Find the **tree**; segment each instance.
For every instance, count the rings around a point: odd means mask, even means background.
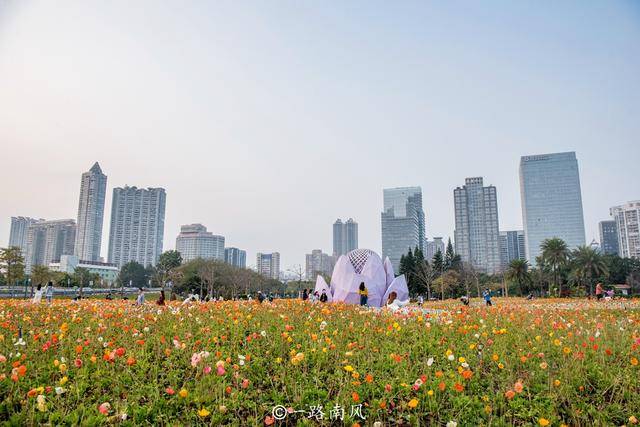
[[[426,288],[428,301],[431,299],[431,285],[435,277],[435,272],[429,264],[427,260],[422,259],[415,265],[414,276],[416,279],[417,285],[413,291],[414,294],[423,294]],[[410,292],[412,292],[410,287]]]
[[[458,283],[459,279],[459,274],[453,270],[449,270],[436,279],[433,284],[439,288],[441,296],[441,300],[445,300],[444,299],[445,292],[453,286]]]
[[[155,267],[156,271],[156,276],[160,286],[164,289],[167,280],[171,278],[171,274],[182,264],[183,259],[181,255],[178,251],[174,250],[164,251],[160,256],[159,259]]]
[[[522,296],[525,285],[531,283],[531,276],[529,272],[529,265],[527,260],[519,259],[513,259],[510,263],[505,275],[506,279],[516,283],[517,285],[519,294]]]
[[[461,263],[461,278],[465,286],[466,294],[468,297],[470,294],[470,283],[474,284],[476,288],[477,296],[481,296],[480,285],[478,278],[478,272],[474,266],[470,263]]]
[[[581,281],[583,281],[587,292],[591,295],[593,294],[593,277],[608,276],[608,271],[607,266],[601,255],[595,250],[588,246],[580,246],[572,252],[572,269],[576,277]]]
[[[25,270],[24,259],[20,248],[14,246],[0,249],[0,271],[2,271],[5,277],[6,283],[9,285],[15,285],[18,281],[23,279]]]
[[[135,261],[131,261],[126,264],[122,266],[118,277],[118,281],[121,286],[145,287],[147,283],[148,278],[146,272],[145,267]]]
[[[558,273],[561,267],[565,266],[569,258],[570,252],[565,242],[559,238],[553,238],[549,239],[545,239],[542,243],[540,247],[542,255],[542,258],[546,264],[548,264],[552,271],[553,277],[553,283],[558,289],[558,296],[562,295],[562,283],[558,280],[559,276]],[[551,295],[551,291],[549,288],[549,292]]]
[[[455,255],[454,249],[450,238],[449,237],[447,244],[445,252],[444,262],[444,266],[445,270],[451,269],[453,266]]]
[[[444,265],[444,261],[442,253],[439,249],[434,255],[432,261],[432,266],[435,271],[437,275],[441,275],[444,271],[445,267]]]
[[[87,268],[81,267],[76,267],[73,274],[74,282],[78,284],[79,290],[79,295],[81,299],[83,296],[83,287],[92,283],[90,282],[96,283],[100,280],[100,276],[95,273],[91,273]]]
[[[415,258],[410,247],[407,253],[401,257],[401,261],[399,267],[399,274],[404,274],[408,281],[410,281],[410,277],[415,269]]]

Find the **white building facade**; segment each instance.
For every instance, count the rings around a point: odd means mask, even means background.
[[[166,195],[164,188],[151,188],[145,189],[126,186],[122,188],[114,188],[110,228],[108,261],[119,268],[131,261],[136,261],[144,266],[155,265],[163,249],[163,241]]]
[[[76,224],[74,220],[70,219],[42,221],[31,224],[28,228],[27,237],[25,263],[26,271],[29,275],[33,266],[38,265],[48,266],[50,263],[59,261],[62,255],[73,255],[74,251],[76,231]]]
[[[225,260],[225,240],[224,236],[216,235],[207,231],[207,228],[201,224],[191,224],[181,226],[181,231],[176,240],[176,249],[181,255],[184,261],[190,261],[199,258],[206,259]]]
[[[256,269],[258,273],[264,276],[272,279],[279,280],[280,274],[280,255],[278,252],[268,253],[262,253],[258,252],[256,258]]]
[[[619,206],[611,207],[610,212],[616,223],[618,239],[618,246],[619,256],[625,258],[633,258],[640,259],[640,200],[635,200]]]
[[[49,264],[49,268],[53,271],[64,272],[72,275],[77,267],[87,269],[90,273],[100,275],[100,283],[94,283],[95,286],[113,286],[118,278],[119,270],[115,265],[96,261],[80,261],[77,255],[62,255],[59,262],[54,262]]]
[[[43,219],[34,219],[34,218],[18,216],[19,217],[11,217],[10,235],[8,247],[17,247],[21,249],[22,255],[25,258],[27,251],[27,238],[29,225],[39,222],[44,221]]]

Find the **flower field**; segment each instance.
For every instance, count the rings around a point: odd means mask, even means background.
[[[464,308],[455,302],[434,303],[425,310],[415,307],[402,314],[368,310],[359,307],[284,300],[263,304],[231,301],[160,308],[151,303],[138,308],[125,301],[56,301],[50,306],[12,300],[0,300],[0,422],[16,425],[61,424],[280,425],[322,425],[337,424],[382,425],[629,425],[638,423],[640,408],[640,302],[600,302],[581,300],[495,300],[497,306]]]

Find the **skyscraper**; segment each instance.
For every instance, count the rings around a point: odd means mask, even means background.
[[[181,255],[184,261],[190,261],[199,258],[206,259],[225,260],[225,238],[207,231],[207,228],[201,224],[191,224],[181,226],[181,231],[176,239],[176,249]]]
[[[483,177],[466,178],[464,186],[454,189],[455,224],[455,252],[460,255],[463,262],[469,263],[477,269],[492,274],[498,272],[501,268],[499,240],[499,229],[496,188],[492,186],[483,187]]]
[[[512,231],[501,231],[499,237],[499,242],[501,258],[501,265],[504,272],[507,269],[511,261],[518,259],[526,260],[526,254],[524,232],[521,230],[516,230]]]
[[[20,247],[23,257],[26,256],[27,250],[27,239],[28,229],[30,225],[45,220],[41,219],[40,220],[28,217],[11,217],[11,222],[9,242],[8,247]]]
[[[424,252],[425,232],[425,217],[422,205],[422,193],[420,187],[400,187],[400,188],[383,189],[383,197],[384,209],[381,215],[382,253],[383,259],[388,256],[394,268],[398,272],[401,256],[409,250],[417,247]]]
[[[310,254],[306,254],[306,280],[315,280],[318,274],[322,274],[331,275],[334,267],[334,257],[324,253],[319,249],[314,249]]]
[[[531,265],[535,265],[536,258],[540,253],[540,245],[546,239],[557,237],[565,241],[570,249],[580,246],[585,245],[585,233],[578,163],[575,152],[560,153],[526,156],[522,157],[520,163],[520,181],[521,199],[527,258]]]
[[[358,248],[358,223],[351,218],[344,222],[339,218],[333,225],[333,255],[337,256],[345,254],[353,250]]]
[[[619,256],[626,258],[636,258],[640,259],[640,200],[632,201],[622,205],[615,206],[610,209],[610,213],[615,219],[618,237]]]
[[[236,267],[242,268],[246,268],[246,251],[234,247],[225,248],[225,262]]]
[[[445,251],[445,245],[442,237],[434,237],[432,241],[426,241],[425,246],[424,256],[426,260],[430,263],[433,258],[439,250],[444,257]]]
[[[75,247],[75,253],[80,260],[93,261],[98,261],[100,257],[105,197],[106,189],[107,176],[103,174],[97,161],[89,171],[82,174],[81,181],[79,203],[77,221],[77,229]]]
[[[606,221],[600,221],[599,224],[600,246],[603,253],[606,254],[619,254],[619,247],[617,227],[615,220],[610,220]]]
[[[256,269],[258,273],[259,273],[266,277],[273,279],[278,280],[280,275],[280,255],[277,251],[272,253],[257,253]]]
[[[122,188],[114,188],[111,214],[108,261],[120,267],[131,261],[135,261],[145,266],[155,265],[163,248],[163,240],[166,196],[165,189],[159,188],[139,189],[135,187],[126,186]]]
[[[40,221],[30,224],[27,231],[26,253],[25,260],[26,272],[30,274],[32,266],[39,265],[43,265],[47,266],[53,262],[59,262],[61,255],[73,255],[75,242],[76,230],[76,224],[74,220],[70,219],[64,219],[62,220]]]

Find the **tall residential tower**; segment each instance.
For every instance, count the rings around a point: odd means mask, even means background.
[[[103,174],[97,161],[89,171],[82,174],[81,181],[79,203],[77,219],[77,229],[75,247],[75,253],[80,260],[93,261],[98,261],[100,257],[105,199],[107,176]]]
[[[455,225],[455,252],[461,256],[462,261],[470,264],[475,268],[490,274],[498,272],[501,268],[501,263],[499,241],[499,229],[496,188],[492,186],[483,187],[483,177],[466,178],[464,186],[454,189]]]
[[[633,258],[640,259],[640,200],[635,200],[619,206],[611,207],[610,212],[615,220],[616,224],[618,238],[619,256],[626,258]]]
[[[145,189],[126,186],[122,188],[114,188],[111,215],[108,260],[119,267],[131,261],[136,261],[144,266],[155,265],[163,249],[163,240],[166,198],[165,190],[161,188],[151,188]]]
[[[345,223],[339,218],[333,225],[333,256],[340,256],[358,248],[358,223],[351,218],[349,218]]]

